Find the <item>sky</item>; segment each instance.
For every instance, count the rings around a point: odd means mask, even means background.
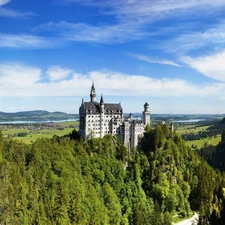
[[[119,0],[20,0],[0,0],[0,111],[7,112],[13,112],[35,110],[60,111],[70,113],[78,113],[82,98],[86,101],[90,100],[90,90],[93,80],[99,102],[102,94],[105,103],[121,103],[124,112],[129,113],[142,112],[144,103],[149,102],[151,113],[210,114],[225,114],[225,0]]]

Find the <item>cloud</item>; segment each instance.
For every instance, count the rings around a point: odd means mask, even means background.
[[[19,95],[19,92],[25,90],[30,87],[36,84],[40,79],[41,73],[41,69],[29,66],[25,66],[17,63],[7,63],[3,64],[0,64],[0,84],[1,88],[10,92],[11,91],[14,96]]]
[[[180,10],[184,10],[193,9],[199,11],[209,7],[214,8],[218,8],[225,5],[224,1],[222,0],[213,1],[209,0],[203,0],[199,1],[191,0],[187,1],[183,0],[152,0],[150,3],[149,0],[127,0],[121,1],[101,0],[97,1],[93,0],[62,0],[68,3],[68,2],[72,3],[73,2],[96,7],[105,9],[105,11],[100,11],[103,13],[109,13],[111,14],[135,16],[141,15],[151,17],[156,15],[160,17],[164,14],[174,14],[173,10],[178,10],[182,13],[186,12]]]
[[[185,80],[181,79],[170,79],[166,78],[162,79],[154,79],[150,77],[135,75],[128,75],[110,71],[106,72],[92,71],[90,74],[91,79],[98,81],[96,87],[102,90],[101,92],[108,95],[131,96],[139,96],[170,97],[193,96],[198,96],[202,97],[209,96],[221,96],[222,91],[225,87],[225,83],[214,83],[210,84],[198,85],[190,83]]]
[[[0,16],[3,17],[11,17],[22,18],[26,18],[30,16],[34,16],[37,15],[31,12],[19,12],[11,9],[7,9],[0,7]]]
[[[205,34],[190,31],[195,28],[191,27],[187,28],[186,23],[179,22],[181,17],[193,15],[190,19],[202,17],[206,14],[216,12],[225,6],[224,0],[213,1],[207,0],[200,1],[192,0],[188,1],[180,0],[169,0],[165,2],[164,0],[153,0],[150,4],[148,0],[131,0],[119,1],[101,0],[97,1],[89,0],[65,0],[62,2],[82,4],[88,7],[95,7],[100,10],[96,13],[105,15],[103,20],[99,20],[95,25],[86,23],[71,23],[64,21],[57,22],[53,21],[43,24],[37,26],[31,31],[43,33],[42,37],[28,34],[0,34],[0,47],[19,48],[52,48],[67,45],[73,42],[80,42],[104,44],[108,44],[123,43],[135,40],[145,40],[151,42],[161,42],[156,45],[152,44],[150,48],[163,49],[169,51],[175,51],[184,52],[190,49],[195,49],[213,40],[215,44],[224,39],[224,26],[219,27],[205,32]],[[0,15],[5,15],[19,17],[32,15],[32,13],[23,13],[0,7]],[[7,0],[1,0],[0,6],[10,2]],[[115,16],[112,24],[112,20],[104,19],[108,16]],[[176,23],[170,24],[166,21],[173,19]],[[174,39],[169,36],[172,34],[176,34]],[[165,25],[162,25],[162,20],[165,20]],[[206,38],[205,35],[214,34]],[[158,61],[153,58],[148,60]],[[161,23],[159,27],[157,21]],[[163,63],[171,63],[166,61]],[[180,37],[177,37],[180,33]]]
[[[26,18],[30,16],[34,16],[37,15],[31,12],[22,12],[16,11],[12,9],[1,7],[11,2],[11,0],[0,0],[0,16],[5,17],[11,17],[22,18]]]
[[[46,72],[50,78],[51,81],[57,81],[62,80],[68,77],[68,76],[71,72],[72,70],[67,69],[63,68],[62,68],[59,66],[52,66],[48,68]]]
[[[45,97],[54,96],[88,96],[92,80],[95,80],[95,85],[99,95],[102,93],[105,95],[118,96],[135,96],[170,97],[193,96],[198,96],[203,97],[208,96],[212,96],[221,98],[225,96],[223,95],[225,87],[225,83],[216,83],[197,85],[188,82],[182,79],[154,79],[150,77],[135,75],[124,74],[113,71],[91,71],[86,74],[80,74],[68,69],[64,69],[59,66],[47,68],[47,71],[43,71],[39,68],[30,66],[23,65],[16,63],[7,63],[5,64],[0,64],[0,86],[1,88],[0,97],[28,97],[41,96]],[[42,82],[42,77],[49,73],[52,77],[49,82]]]
[[[220,0],[216,1],[206,0],[199,1],[193,0],[188,1],[182,0],[152,0],[150,3],[149,0],[127,0],[121,1],[101,0],[97,1],[93,0],[62,0],[62,2],[80,4],[90,7],[94,7],[98,9],[97,13],[103,15],[103,19],[94,24],[82,23],[69,23],[65,21],[56,22],[52,21],[48,23],[40,25],[33,29],[35,32],[49,31],[50,34],[55,34],[61,37],[65,41],[96,43],[109,44],[122,43],[134,40],[145,40],[150,42],[155,41],[161,43],[157,45],[152,44],[151,48],[167,48],[171,51],[178,50],[179,43],[183,48],[189,48],[193,49],[197,46],[201,47],[200,41],[195,37],[193,32],[199,24],[199,17],[203,18],[221,11],[225,6],[225,0]],[[207,25],[209,28],[212,23],[218,23],[218,21],[211,16],[210,21]],[[115,17],[113,20],[108,20],[107,16]],[[192,38],[193,42],[188,41],[188,37]],[[196,37],[201,35],[196,32]],[[217,34],[215,29],[214,36]],[[205,22],[205,29],[207,29]],[[172,37],[174,34],[175,38]],[[209,38],[208,40],[213,40]]]
[[[216,24],[210,25],[208,26],[214,26],[209,28],[208,27],[207,25],[205,28],[205,25],[199,29],[200,24],[198,24],[194,26],[198,26],[198,31],[187,31],[183,34],[173,39],[163,43],[161,47],[165,49],[170,52],[178,52],[182,54],[189,52],[189,51],[198,49],[206,47],[209,48],[213,48],[217,46],[219,47],[224,46],[225,42],[225,20],[223,20]]]
[[[92,26],[84,23],[69,23],[65,21],[57,22],[52,21],[46,24],[42,24],[33,29],[34,31],[38,32],[45,31],[49,31],[50,33],[54,33],[59,36],[65,41],[85,42],[94,43],[100,43],[104,44],[115,43],[122,43],[133,40],[139,40],[148,34],[140,30],[138,25],[133,24],[133,26],[130,22],[121,24],[109,25]]]
[[[7,4],[12,1],[10,0],[0,0],[0,6]]]
[[[211,78],[215,80],[219,80],[220,81],[225,82],[225,66],[224,62],[225,56],[225,49],[222,50],[217,52],[212,53],[212,54],[200,57],[195,58],[186,56],[187,57],[182,57],[181,60],[192,68],[195,69],[206,76]]]
[[[62,46],[62,42],[58,39],[51,39],[43,37],[30,35],[22,34],[6,34],[0,33],[0,47],[19,48],[49,48],[58,47]]]
[[[131,56],[137,59],[151,63],[155,63],[160,64],[170,65],[180,67],[180,65],[179,64],[172,62],[174,61],[166,60],[162,60],[155,58],[151,58],[144,55],[140,55],[132,54]]]

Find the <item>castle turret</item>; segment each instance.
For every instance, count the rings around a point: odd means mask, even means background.
[[[101,108],[100,113],[100,137],[103,137],[104,135],[104,104],[103,95],[101,95],[100,104],[100,110]]]
[[[143,122],[145,125],[149,124],[150,126],[150,115],[149,104],[146,102],[144,105],[144,111],[142,112],[143,116]]]
[[[91,102],[95,102],[96,100],[96,94],[94,85],[94,81],[92,84],[90,95],[90,100]]]
[[[103,94],[102,96],[101,94],[100,105],[104,107],[104,105]]]

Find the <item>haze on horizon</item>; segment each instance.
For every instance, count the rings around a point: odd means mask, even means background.
[[[88,102],[92,81],[94,80],[98,101],[102,93],[106,102],[121,102],[124,112],[142,112],[145,101],[150,104],[150,109],[153,114],[161,113],[172,114],[225,114],[225,106],[225,2],[221,0],[214,1],[204,0],[200,1],[170,0],[151,0],[128,0],[120,1],[98,0],[49,0],[48,2],[36,0],[31,1],[25,0],[0,0],[0,103],[0,111],[9,112],[27,111],[40,109],[50,111],[60,111],[70,113],[78,113],[82,98]]]

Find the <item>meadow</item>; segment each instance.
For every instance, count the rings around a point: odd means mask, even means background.
[[[15,139],[28,144],[32,143],[39,138],[51,138],[55,135],[59,136],[63,136],[70,133],[75,129],[78,129],[79,123],[78,121],[74,121],[68,122],[70,121],[66,122],[52,123],[47,123],[27,124],[8,124],[0,125],[0,128],[2,132],[4,137],[12,139]]]
[[[32,143],[39,138],[51,138],[55,135],[59,136],[63,136],[70,133],[75,129],[78,130],[79,125],[79,121],[65,121],[67,122],[47,123],[25,124],[8,124],[0,125],[0,129],[2,130],[4,137],[15,139],[28,144]],[[189,133],[197,133],[206,130],[210,125],[201,125],[194,123],[181,123],[175,125],[175,131],[180,134]],[[205,144],[216,145],[220,142],[221,138],[221,134],[213,137],[197,140],[190,141],[186,141],[188,146],[192,147],[193,149],[200,148]],[[27,134],[23,136],[19,134]]]
[[[180,134],[191,133],[197,133],[202,131],[203,132],[207,130],[210,126],[208,125],[201,125],[193,123],[189,124],[190,123],[184,123],[176,126],[176,132]],[[204,144],[216,146],[221,140],[221,136],[220,134],[215,136],[208,138],[210,137],[197,140],[186,141],[187,145],[194,149],[198,149],[202,147]]]

